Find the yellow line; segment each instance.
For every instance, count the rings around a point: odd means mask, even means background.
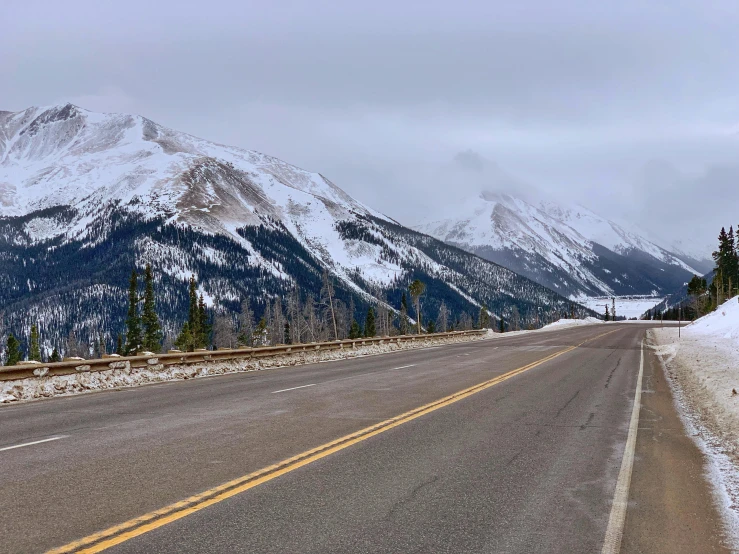
[[[58,548],[50,550],[48,554],[65,554],[69,553],[88,554],[97,553],[175,521],[304,466],[412,420],[449,405],[502,382],[573,350],[586,343],[616,331],[617,329],[602,334],[491,379],[415,409],[297,455],[270,466],[223,484],[181,501],[93,534]]]

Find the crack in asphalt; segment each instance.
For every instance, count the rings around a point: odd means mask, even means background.
[[[575,392],[575,394],[560,408],[555,416],[555,419],[561,415],[561,414],[569,405],[579,394],[581,390],[579,390]]]
[[[589,425],[595,416],[595,412],[591,412],[585,424],[581,425],[580,428],[581,430],[585,430]]]
[[[611,371],[607,379],[605,384],[605,388],[609,388],[608,387],[613,376],[615,371],[617,370],[620,365],[621,361],[621,358],[619,358],[615,366]]]
[[[433,484],[439,480],[439,476],[437,474],[431,478],[424,481],[415,486],[408,494],[396,502],[390,509],[384,519],[388,519],[396,512],[404,506],[413,502],[420,492],[423,489]]]

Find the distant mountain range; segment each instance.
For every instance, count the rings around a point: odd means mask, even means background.
[[[634,295],[663,295],[674,291],[696,274],[705,274],[710,268],[709,262],[669,251],[643,236],[640,231],[606,219],[581,206],[569,206],[547,199],[532,199],[530,192],[524,195],[485,192],[469,199],[446,218],[416,226],[417,230],[506,267],[570,298],[579,299],[589,296]]]
[[[234,312],[242,299],[249,298],[258,315],[277,297],[293,293],[318,298],[324,271],[336,282],[336,298],[346,307],[354,305],[357,319],[370,304],[400,308],[400,297],[412,279],[419,278],[428,285],[422,306],[424,319],[435,318],[442,300],[452,310],[452,320],[464,313],[477,314],[483,304],[496,316],[511,317],[517,312],[523,325],[565,313],[592,314],[564,297],[574,292],[601,290],[585,278],[575,287],[553,282],[560,294],[542,286],[536,272],[527,272],[533,280],[467,252],[473,239],[457,241],[464,250],[408,228],[355,200],[328,179],[264,154],[210,142],[163,127],[139,115],[93,113],[70,104],[0,113],[0,311],[3,315],[0,336],[10,330],[26,338],[31,322],[41,321],[45,340],[55,342],[72,330],[90,340],[101,332],[109,345],[124,326],[127,280],[132,268],[151,263],[156,273],[159,303],[168,333],[173,334],[187,315],[186,280],[194,274],[209,305]],[[441,238],[454,243],[452,229]],[[484,250],[475,252],[492,259]]]

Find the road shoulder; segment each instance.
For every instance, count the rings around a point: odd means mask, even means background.
[[[659,359],[651,349],[646,350],[642,402],[629,504],[622,545],[622,552],[676,553],[715,552],[730,552],[728,537],[711,485],[706,478],[707,458],[689,435],[677,410],[671,388]]]

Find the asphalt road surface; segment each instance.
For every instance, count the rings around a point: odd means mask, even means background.
[[[729,552],[710,488],[703,476],[704,460],[680,424],[660,365],[645,346],[638,427],[627,496],[614,504],[632,419],[646,324],[611,324],[501,337],[490,340],[350,360],[140,387],[0,407],[0,552],[42,552],[62,546],[67,551],[126,553],[335,552],[424,553],[447,552],[556,553],[601,552],[612,515],[623,504],[626,523],[617,526],[621,552]]]

